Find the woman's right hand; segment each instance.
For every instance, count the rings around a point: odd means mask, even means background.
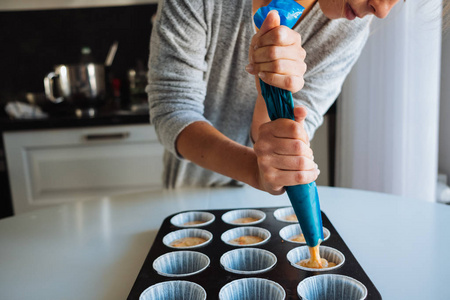
[[[309,139],[304,127],[304,121],[308,112],[305,107],[294,107],[295,121],[287,119],[279,119],[263,124],[259,127],[258,134],[254,146],[254,150],[257,157],[258,169],[258,188],[275,195],[282,194],[285,186],[290,186],[302,184],[307,184],[316,180],[320,172],[317,165],[314,161],[312,149],[310,147]]]

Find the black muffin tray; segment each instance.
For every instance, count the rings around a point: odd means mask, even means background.
[[[304,271],[293,267],[285,256],[292,249],[303,245],[285,241],[280,237],[279,232],[283,227],[293,224],[277,220],[274,216],[274,211],[281,207],[271,208],[250,208],[263,211],[267,215],[263,222],[250,226],[264,228],[270,231],[271,237],[267,243],[253,247],[270,251],[277,256],[277,263],[273,268],[264,273],[249,275],[241,275],[228,272],[220,265],[220,258],[224,253],[241,247],[234,247],[224,243],[221,239],[221,235],[226,231],[241,226],[227,224],[222,219],[222,215],[230,210],[195,210],[215,214],[215,221],[208,225],[196,228],[207,230],[213,234],[213,240],[205,246],[192,249],[182,249],[205,253],[210,259],[210,265],[203,271],[195,275],[174,278],[161,276],[153,269],[153,261],[163,254],[175,251],[183,251],[172,249],[164,245],[162,241],[164,236],[173,231],[184,229],[171,224],[170,219],[176,215],[187,211],[180,212],[169,216],[164,220],[127,299],[139,299],[141,293],[149,287],[160,282],[175,280],[184,280],[194,282],[202,286],[206,291],[208,299],[218,299],[220,289],[228,283],[237,279],[255,277],[268,279],[278,283],[283,287],[286,293],[286,300],[299,299],[297,292],[297,286],[304,279],[311,276],[322,274],[339,274],[351,277],[359,281],[365,285],[368,291],[367,299],[375,300],[382,299],[381,295],[354,256],[325,214],[322,212],[323,225],[331,232],[328,240],[324,241],[321,245],[335,248],[344,254],[345,262],[340,268],[329,271],[314,272]]]

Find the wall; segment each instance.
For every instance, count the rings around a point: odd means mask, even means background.
[[[91,0],[0,0],[0,11],[13,10],[30,10],[55,9],[78,8],[94,7],[113,6],[119,6],[130,5],[156,3],[159,1],[157,0]]]
[[[439,152],[439,172],[447,174],[448,179],[450,176],[450,103],[450,31],[444,37],[442,43],[442,54],[441,77],[441,92],[440,115]]]
[[[0,11],[0,28],[4,29],[0,37],[0,45],[2,45],[2,54],[0,58],[0,65],[2,69],[0,76],[0,105],[12,100],[21,100],[22,95],[29,92],[38,93],[43,93],[44,89],[43,80],[46,75],[53,70],[55,65],[77,63],[80,59],[82,46],[90,46],[95,62],[104,63],[109,49],[114,41],[119,41],[119,46],[113,64],[108,71],[108,78],[113,77],[121,80],[123,90],[127,85],[127,71],[139,65],[147,66],[151,28],[151,18],[157,8],[156,4],[87,8],[20,11]],[[129,95],[124,89],[121,95]]]

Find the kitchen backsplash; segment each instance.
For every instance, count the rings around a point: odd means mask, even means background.
[[[0,65],[3,69],[0,73],[0,103],[11,100],[19,94],[29,92],[38,93],[44,91],[43,80],[47,73],[51,72],[56,64],[65,64],[76,63],[80,58],[82,47],[87,46],[91,48],[94,59],[100,63],[104,63],[110,46],[115,41],[119,42],[118,50],[111,69],[113,76],[125,82],[127,77],[127,71],[139,64],[147,66],[151,28],[151,17],[156,13],[157,5],[153,4],[111,7],[28,11],[12,11],[0,12],[0,27],[2,31],[0,38]]]

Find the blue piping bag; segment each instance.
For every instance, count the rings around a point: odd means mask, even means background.
[[[321,214],[319,200],[316,184],[317,183],[313,182],[305,185],[287,186],[286,189],[287,193],[298,219],[308,247],[314,247],[324,240]],[[261,92],[266,104],[270,119],[275,120],[279,118],[285,118],[294,120],[294,104],[291,92],[267,84],[260,79]],[[254,17],[255,25],[260,28],[270,10],[278,10],[280,17],[280,24],[292,28],[297,22],[304,10],[302,6],[293,0],[273,0],[268,6],[259,8]]]

